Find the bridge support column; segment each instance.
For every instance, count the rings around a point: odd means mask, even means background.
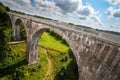
[[[38,55],[37,42],[35,41],[30,41],[30,38],[29,40],[28,38],[29,41],[27,41],[27,52],[25,53],[27,53],[26,57],[28,64],[33,64],[38,62]]]
[[[27,43],[27,52],[25,53],[27,53],[26,57],[28,64],[33,64],[38,62],[38,53],[37,48],[35,44],[36,43],[29,42],[31,43]]]
[[[14,41],[19,40],[20,40],[21,36],[20,38],[20,29],[19,25],[13,25],[13,40],[16,40]]]

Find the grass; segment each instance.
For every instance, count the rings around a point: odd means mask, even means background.
[[[38,49],[39,62],[36,64],[30,65],[28,66],[25,59],[26,54],[25,53],[26,46],[23,42],[23,44],[10,45],[11,53],[7,56],[5,61],[3,67],[0,68],[0,80],[62,80],[78,80],[78,77],[77,66],[73,55],[69,49],[69,47],[65,44],[61,43],[63,42],[59,40],[59,41],[57,40],[48,33],[46,31],[42,36],[40,40],[39,41],[39,45],[45,46],[46,47],[51,49],[47,49],[40,47]],[[59,50],[57,51],[54,50]],[[60,51],[61,52],[57,52],[59,51]]]
[[[60,40],[56,40],[54,36],[53,38],[49,33],[45,32],[44,31],[43,36],[42,34],[40,41],[39,39],[40,43],[39,44],[46,47],[57,50],[63,52],[65,52],[69,50],[69,48],[66,44],[62,44],[62,41]]]
[[[7,72],[8,73],[4,73],[0,72],[0,80],[44,80],[45,75],[46,77],[46,72],[48,67],[47,63],[48,65],[48,59],[46,53],[45,55],[45,51],[44,49],[39,47],[39,48],[38,52],[41,53],[37,56],[39,56],[39,62],[36,64],[28,66],[29,65],[23,63],[26,63],[25,58],[25,49],[26,45],[24,44],[15,44],[17,45],[12,45],[10,46],[11,50],[10,56],[9,54],[7,58],[6,57],[6,62],[4,63],[10,63],[8,64],[4,64],[5,66],[9,68],[9,69],[6,68],[0,69],[0,71],[6,70]],[[1,76],[2,74],[6,74],[2,76]],[[9,60],[9,58],[11,59],[13,60]],[[20,62],[21,60],[21,64]]]

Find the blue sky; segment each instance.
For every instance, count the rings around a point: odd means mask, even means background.
[[[83,25],[94,28],[99,29],[107,30],[112,31],[120,32],[120,0],[0,0],[4,5],[8,6],[12,9],[17,10],[30,14],[42,16],[58,20],[66,22],[71,23],[82,25]]]

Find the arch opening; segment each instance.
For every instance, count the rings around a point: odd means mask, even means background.
[[[43,68],[42,63],[44,64],[44,58],[45,60],[46,65],[43,66],[45,67],[45,66],[47,67],[46,70],[50,74],[46,74],[50,76],[46,79],[51,79],[52,77],[52,80],[62,80],[60,79],[67,80],[65,79],[74,80],[78,80],[78,68],[76,60],[71,49],[70,48],[69,44],[67,44],[68,42],[64,39],[56,32],[50,29],[46,28],[42,29],[41,29],[36,32],[33,36],[31,47],[33,47],[30,49],[32,49],[31,51],[34,51],[34,56],[36,57],[30,59],[33,60],[29,62],[31,62],[38,59],[38,64],[41,64],[41,69]],[[33,52],[30,55],[32,54],[32,58],[33,56]],[[47,57],[42,57],[40,56],[45,56]],[[48,69],[50,69],[50,73],[49,71]]]
[[[26,31],[25,26],[22,20],[21,19],[17,19],[15,22],[15,27],[13,27],[13,37],[16,42],[18,40],[19,41],[23,40],[26,41]]]

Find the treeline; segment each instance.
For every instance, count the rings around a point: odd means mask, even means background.
[[[52,30],[47,30],[48,33],[56,39],[59,40],[61,40],[62,43],[66,45],[68,45],[66,41],[64,41],[66,40],[61,37],[63,36],[61,36],[57,33]]]
[[[96,31],[104,32],[116,35],[120,36],[120,33],[118,32],[111,31],[103,30],[96,29]]]
[[[93,28],[82,25],[75,25],[75,26],[88,29],[93,29]]]
[[[16,13],[17,13],[25,15],[26,13],[20,11],[12,10],[10,11]]]
[[[81,25],[75,25],[78,27],[89,29],[94,30],[100,32],[111,33],[109,34],[119,35],[120,37],[120,33],[119,32],[111,31],[106,30],[94,29],[93,28]]]
[[[24,15],[34,16],[35,17],[43,19],[52,20],[52,19],[40,16],[35,15],[27,14],[23,12],[14,10],[9,10],[12,12]],[[7,8],[8,8],[8,7],[7,6]]]
[[[6,12],[10,11],[10,9],[2,4],[1,2],[0,5],[0,65],[3,61],[4,63],[4,56],[5,58],[10,51],[10,49],[7,44],[10,40],[11,42],[11,32],[12,30],[11,25],[12,27],[10,20],[10,19]]]
[[[40,16],[34,15],[32,15],[32,16],[43,19],[52,20],[52,19]]]

